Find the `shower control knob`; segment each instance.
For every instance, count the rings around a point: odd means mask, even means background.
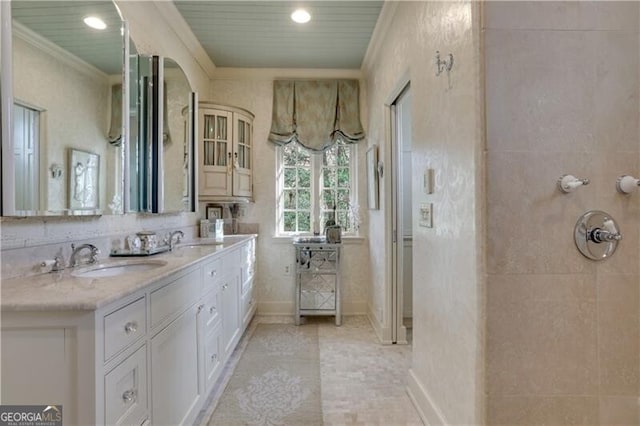
[[[635,177],[628,175],[622,175],[617,179],[616,183],[616,187],[619,192],[625,194],[629,194],[633,192],[640,184],[640,179],[636,179]]]

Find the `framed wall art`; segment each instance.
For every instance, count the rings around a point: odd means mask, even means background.
[[[372,145],[367,151],[366,157],[367,179],[367,192],[368,208],[371,210],[379,210],[379,186],[378,163],[378,149],[377,145]]]
[[[69,205],[69,210],[94,210],[99,208],[99,172],[100,156],[97,154],[72,148],[70,148],[68,152],[69,161],[68,165],[69,189],[68,193]]]
[[[216,219],[222,219],[223,217],[223,207],[219,205],[211,204],[210,204],[206,206],[206,219],[208,219],[212,221]]]

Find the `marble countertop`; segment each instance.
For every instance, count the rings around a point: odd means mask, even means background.
[[[225,236],[223,244],[213,244],[213,239],[194,240],[180,244],[174,251],[145,257],[111,257],[101,260],[98,265],[117,265],[125,263],[150,262],[161,261],[166,264],[148,270],[107,277],[93,278],[72,276],[73,272],[88,266],[93,268],[97,265],[85,265],[74,268],[68,268],[59,272],[2,280],[0,308],[4,311],[65,311],[94,310],[127,296],[143,288],[207,258],[213,258],[230,248],[256,237],[256,234]]]

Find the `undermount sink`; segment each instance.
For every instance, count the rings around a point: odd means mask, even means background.
[[[157,260],[146,260],[148,261],[130,262],[123,263],[121,262],[110,264],[101,264],[84,267],[71,272],[71,275],[80,278],[97,278],[118,276],[137,272],[141,272],[157,268],[166,265],[167,261]]]
[[[176,249],[185,249],[204,248],[208,246],[224,245],[222,244],[225,244],[221,241],[216,241],[212,239],[210,240],[193,241],[176,246]]]

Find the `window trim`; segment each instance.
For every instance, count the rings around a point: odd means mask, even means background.
[[[282,199],[284,192],[284,145],[278,145],[275,150],[276,160],[276,174],[275,172],[276,183],[275,187],[276,191],[275,201],[276,205],[275,226],[275,237],[282,237],[289,238],[295,236],[305,236],[312,235],[316,232],[322,232],[323,228],[321,222],[321,202],[320,198],[322,182],[322,153],[311,151],[311,226],[311,232],[287,232],[283,230],[284,226],[284,203]],[[358,148],[357,144],[344,144],[351,150],[349,167],[350,171],[350,201],[359,207],[358,178]],[[347,232],[343,230],[343,237],[360,237],[359,226],[356,230]]]

